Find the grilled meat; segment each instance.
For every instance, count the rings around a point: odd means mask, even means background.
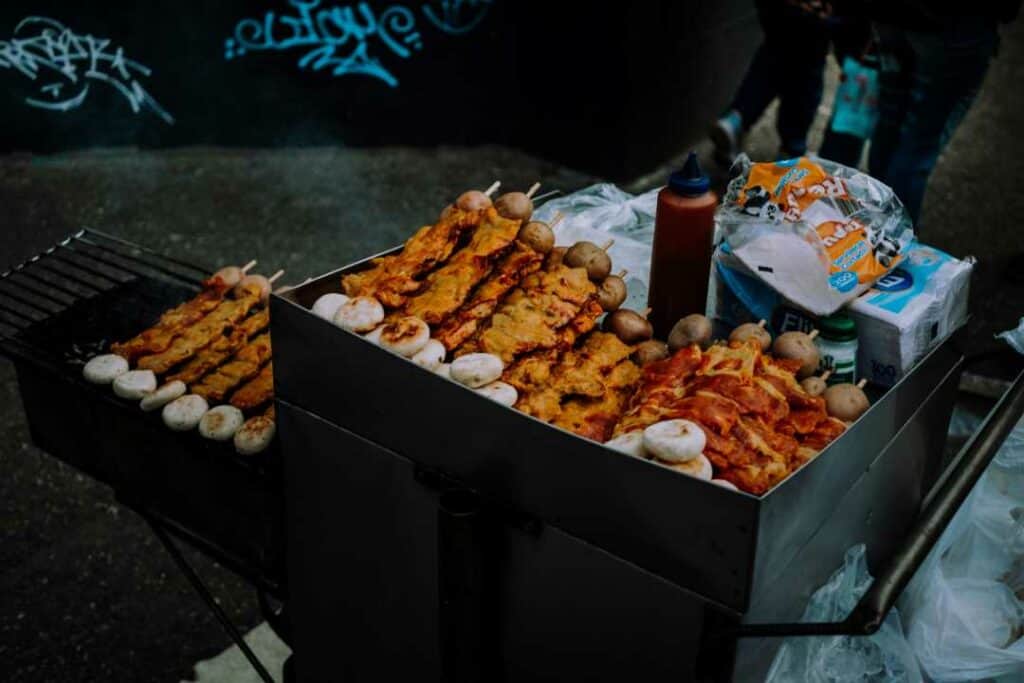
[[[408,240],[400,253],[376,259],[373,267],[367,270],[347,275],[342,278],[342,289],[349,296],[373,296],[390,308],[397,308],[404,304],[407,296],[417,291],[422,284],[418,278],[431,271],[434,267],[448,259],[463,234],[477,226],[483,213],[476,211],[463,211],[456,208],[451,210],[435,225],[422,227]]]
[[[269,310],[264,308],[244,320],[228,334],[220,336],[209,345],[200,351],[180,369],[167,377],[166,381],[180,380],[186,384],[191,384],[197,381],[204,375],[214,369],[243,347],[250,338],[267,328],[269,324]]]
[[[241,410],[250,411],[273,399],[273,365],[272,361],[264,366],[256,376],[243,385],[231,396],[230,403]]]
[[[197,383],[190,386],[191,392],[200,395],[212,403],[222,401],[231,390],[259,374],[262,365],[271,358],[271,348],[270,335],[265,333],[258,336],[247,344],[234,355],[231,360],[204,377]]]
[[[204,283],[204,289],[190,300],[162,314],[158,322],[131,339],[111,345],[111,352],[121,356],[132,362],[145,355],[160,353],[166,350],[181,332],[197,322],[220,305],[229,289],[220,279],[214,279]]]
[[[449,261],[426,277],[423,291],[408,299],[404,308],[405,314],[417,317],[432,325],[438,324],[457,310],[466,301],[474,287],[487,277],[494,266],[494,262],[514,240],[520,227],[520,221],[502,218],[493,207],[484,211],[480,222],[467,245],[456,252]]]

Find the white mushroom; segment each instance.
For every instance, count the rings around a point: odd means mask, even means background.
[[[272,441],[276,431],[275,421],[265,416],[257,416],[246,421],[234,434],[234,444],[236,452],[242,455],[254,455],[266,449]]]
[[[113,382],[113,390],[116,395],[122,398],[137,400],[156,389],[157,383],[155,374],[150,370],[131,370],[119,375]]]
[[[426,322],[414,316],[405,316],[384,325],[379,338],[380,346],[407,358],[411,358],[425,346],[430,339],[430,329]]]
[[[451,379],[451,363],[443,363],[435,369],[434,372],[439,375],[447,379]]]
[[[711,483],[733,491],[739,491],[738,487],[737,487],[731,482],[727,480],[723,479],[711,479]]]
[[[150,393],[143,396],[140,402],[140,408],[146,412],[150,412],[162,407],[185,394],[187,390],[185,383],[179,380],[176,380],[165,384]]]
[[[435,372],[444,362],[447,352],[443,344],[439,340],[431,339],[426,343],[422,349],[412,356],[412,362],[424,368]]]
[[[232,438],[241,427],[245,419],[241,411],[234,406],[224,404],[216,406],[205,413],[202,417],[198,425],[200,435],[205,438],[217,441],[226,441]]]
[[[623,434],[608,441],[603,444],[607,447],[625,454],[641,458],[646,458],[647,456],[643,446],[643,432],[639,430]]]
[[[478,393],[500,404],[511,407],[515,405],[518,400],[518,391],[511,385],[501,381],[494,381],[477,389]]]
[[[457,358],[451,363],[450,375],[451,379],[472,388],[478,388],[499,379],[504,369],[504,364],[498,356],[486,353],[470,353]]]
[[[83,377],[88,381],[95,384],[109,384],[120,375],[129,371],[129,362],[124,358],[115,354],[102,354],[94,357],[87,362],[83,368]]]
[[[375,328],[369,332],[363,335],[363,338],[373,344],[379,346],[380,344],[381,335],[384,329],[385,325],[380,325]]]
[[[332,319],[335,324],[349,331],[362,334],[371,331],[383,321],[385,314],[384,308],[378,300],[372,297],[358,296],[351,299],[340,306]]]
[[[188,394],[175,399],[163,407],[162,414],[163,421],[167,427],[175,431],[188,431],[196,427],[209,408],[207,401],[201,396],[194,394]]]
[[[667,465],[675,470],[700,479],[710,481],[713,476],[713,470],[710,461],[702,454],[690,460],[683,462],[679,462]]]
[[[652,424],[643,431],[643,444],[645,449],[651,456],[670,463],[677,463],[684,462],[697,458],[703,451],[706,444],[706,437],[701,427],[695,423],[688,420],[676,419]]]
[[[328,321],[332,321],[339,308],[344,304],[349,301],[349,297],[343,294],[337,293],[328,293],[318,298],[314,303],[311,310],[316,315]]]

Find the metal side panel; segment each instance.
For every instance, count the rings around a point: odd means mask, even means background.
[[[417,481],[413,462],[283,401],[279,406],[280,435],[288,456],[285,468],[291,615],[299,681],[341,680],[370,681],[439,679],[438,587],[438,492]],[[485,533],[487,558],[482,590],[490,617],[482,625],[488,680],[521,683],[552,680],[623,681],[641,676],[648,681],[693,680],[706,602],[552,526],[521,528],[497,514],[489,515]]]
[[[954,399],[952,395],[933,395],[934,390],[960,365],[963,357],[958,345],[960,332],[947,338],[924,359],[899,383],[875,401],[867,413],[819,455],[766,495],[762,502],[754,591],[771,590],[792,560],[814,534],[834,517],[836,504],[888,446],[897,434],[928,400],[939,401],[947,415],[947,420],[925,425],[943,438]],[[934,477],[942,455],[942,447],[926,453],[935,461],[922,471],[922,476]],[[877,523],[885,524],[893,520],[878,517]],[[921,491],[917,491],[914,506],[920,501]],[[931,484],[931,479],[921,482],[926,487]]]
[[[465,387],[420,368],[317,317],[289,299],[272,297],[272,332],[275,348],[275,386],[278,397],[431,469],[436,469],[491,498],[531,515],[735,611],[743,611],[748,602],[759,499],[685,476],[648,461],[630,458],[488,400]],[[322,287],[322,279],[309,287]]]
[[[798,621],[810,597],[841,565],[847,549],[860,543],[866,544],[868,561],[872,571],[876,571],[905,543],[905,536],[919,512],[922,500],[933,480],[945,446],[946,431],[955,401],[962,363],[956,363],[873,461],[865,467],[857,481],[839,501],[832,504],[832,514],[767,587],[757,591],[755,599],[744,620],[750,623],[789,622]],[[737,652],[736,681],[762,680],[781,642],[781,639],[741,639]]]

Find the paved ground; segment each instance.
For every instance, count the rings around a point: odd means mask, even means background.
[[[288,281],[296,281],[396,243],[437,211],[443,201],[466,187],[482,187],[499,177],[507,187],[524,187],[537,178],[551,188],[574,189],[592,179],[507,149],[484,147],[471,149],[291,150],[272,151],[196,149],[154,153],[119,149],[41,158],[0,158],[0,204],[4,213],[0,245],[0,268],[16,262],[82,226],[96,227],[180,257],[215,264],[258,258],[267,271],[286,267]],[[109,491],[36,450],[30,443],[11,366],[2,362],[0,374],[0,681],[174,681],[191,676],[191,663],[220,652],[228,642],[139,519],[115,505]],[[957,255],[974,254],[980,259],[973,298],[976,347],[986,346],[993,331],[1010,326],[1024,311],[1024,285],[1006,279],[1010,256],[1024,247],[1015,219],[1024,214],[1024,194],[1016,190],[1024,170],[1019,132],[1024,126],[1024,21],[1011,27],[978,102],[939,164],[925,208],[926,240]],[[195,554],[190,555],[236,621],[249,629],[261,620],[252,593],[239,579]],[[775,143],[769,116],[752,134],[749,147],[756,157],[773,156]],[[664,171],[658,170],[632,184],[635,190],[659,184]]]

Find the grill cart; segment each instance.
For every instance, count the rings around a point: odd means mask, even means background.
[[[848,431],[764,497],[730,491],[621,454],[480,397],[314,316],[307,308],[321,294],[336,290],[340,274],[367,266],[363,261],[270,299],[279,441],[258,457],[240,457],[228,446],[165,430],[158,418],[80,378],[85,359],[152,323],[162,311],[194,294],[207,271],[93,231],[82,231],[0,277],[0,350],[14,362],[33,438],[40,447],[112,487],[120,500],[144,516],[232,635],[239,637],[202,583],[181,557],[172,535],[195,545],[285,603],[298,680],[606,680],[755,680],[767,669],[780,635],[872,632],[878,625],[1024,409],[1024,377],[1017,380],[972,441],[949,464],[940,460],[964,357],[957,332],[942,341]],[[848,620],[835,624],[794,624],[811,592],[827,578],[848,546],[864,541],[877,579]],[[267,673],[240,642],[265,681]]]
[[[369,259],[331,273],[272,300],[272,331],[279,357],[275,369],[284,469],[291,616],[298,680],[533,680],[752,680],[764,675],[782,635],[871,632],[878,625],[1024,406],[1024,380],[1019,380],[979,436],[944,472],[941,460],[964,357],[959,345],[962,330],[944,339],[896,386],[877,397],[868,413],[806,465],[762,498],[735,492],[629,457],[490,401],[314,316],[308,309],[320,295],[336,290],[341,275],[367,267]],[[865,542],[878,579],[851,618],[842,624],[794,625],[811,593],[828,578],[849,546]]]

